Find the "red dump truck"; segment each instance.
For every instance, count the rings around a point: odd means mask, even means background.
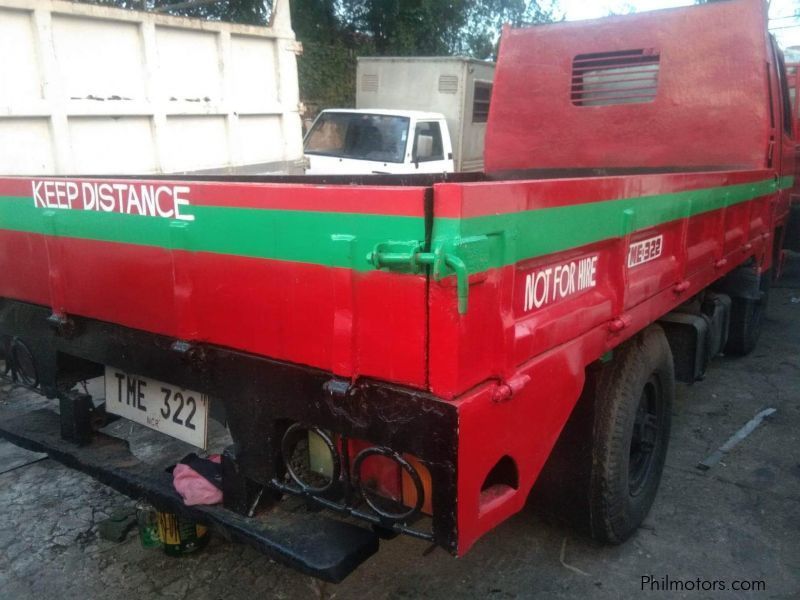
[[[5,177],[0,182],[0,322],[7,372],[59,402],[60,414],[45,409],[0,412],[0,435],[91,474],[110,486],[205,523],[312,575],[337,582],[378,549],[378,536],[406,533],[462,556],[482,536],[522,508],[530,498],[556,497],[576,523],[600,541],[621,542],[635,531],[654,501],[667,449],[674,382],[700,379],[712,355],[748,353],[756,343],[771,278],[777,277],[794,173],[794,132],[782,54],[768,33],[762,0],[735,0],[696,7],[503,31],[486,135],[485,173],[435,176],[185,178]],[[223,452],[223,506],[184,507],[167,474],[132,456],[125,443],[96,429],[115,414],[204,447],[211,414],[226,424],[232,442]],[[91,398],[76,383],[105,375],[105,398]],[[302,502],[324,511],[285,510],[286,502]]]

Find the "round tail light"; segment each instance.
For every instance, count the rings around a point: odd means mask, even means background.
[[[315,427],[308,427],[295,423],[287,429],[282,439],[281,448],[283,458],[288,475],[304,492],[317,495],[329,491],[339,479],[340,469],[339,455],[335,445],[329,436],[323,431]]]
[[[353,464],[353,483],[355,488],[359,490],[364,500],[374,512],[384,519],[392,521],[404,521],[419,513],[424,503],[424,493],[422,481],[416,469],[398,453],[383,447],[372,447],[362,450],[355,458]],[[404,485],[404,476],[409,479],[412,485]]]

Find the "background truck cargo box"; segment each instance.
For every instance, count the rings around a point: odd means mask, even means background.
[[[302,138],[299,108],[296,57],[301,48],[291,28],[287,1],[277,1],[270,27],[256,27],[147,13],[67,1],[0,0],[0,140],[0,173],[25,175],[86,173],[105,174],[210,172],[217,173],[302,173]]]

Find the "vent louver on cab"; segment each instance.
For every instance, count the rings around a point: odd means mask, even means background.
[[[438,82],[438,91],[441,93],[446,93],[455,94],[458,90],[459,80],[458,76],[450,75],[440,75]]]
[[[655,49],[636,49],[632,50],[577,55],[573,60],[571,87],[571,102],[577,106],[597,106],[619,104],[644,103],[653,101],[657,95],[660,55]]]
[[[378,74],[363,74],[361,80],[361,92],[378,92]]]

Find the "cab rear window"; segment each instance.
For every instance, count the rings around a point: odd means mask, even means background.
[[[576,55],[573,61],[571,87],[571,102],[577,106],[598,106],[620,104],[647,103],[653,101],[657,94],[660,63],[660,54],[651,48],[611,52]]]

